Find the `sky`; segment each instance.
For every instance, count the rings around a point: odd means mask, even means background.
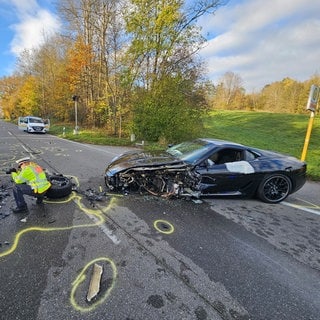
[[[266,85],[289,77],[298,81],[304,81],[316,74],[320,74],[320,0],[229,0],[212,15],[201,19],[197,22],[202,28],[203,34],[208,41],[200,54],[206,65],[208,78],[217,84],[226,72],[232,72],[240,76],[247,92],[258,92]],[[14,69],[17,56],[25,49],[30,49],[38,46],[52,33],[60,30],[61,24],[55,12],[54,0],[0,0],[0,77],[11,75]]]
[[[0,77],[12,75],[15,67],[16,59],[23,50],[35,48],[42,44],[45,39],[55,32],[59,31],[61,27],[61,24],[58,17],[55,13],[54,1],[48,0],[0,0]]]

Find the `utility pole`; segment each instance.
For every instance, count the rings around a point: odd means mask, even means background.
[[[72,98],[75,103],[75,125],[74,134],[78,134],[79,127],[78,126],[78,102],[80,97],[76,95],[73,95]]]

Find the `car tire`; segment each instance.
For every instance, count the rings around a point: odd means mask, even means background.
[[[53,199],[64,198],[70,195],[72,191],[72,183],[70,179],[66,177],[61,174],[55,174],[51,175],[48,175],[47,178],[50,182],[51,186],[46,193],[46,197],[50,199]]]
[[[289,177],[283,174],[272,174],[265,177],[260,184],[257,191],[257,195],[260,200],[267,203],[278,203],[284,200],[290,193],[292,189],[292,183]]]

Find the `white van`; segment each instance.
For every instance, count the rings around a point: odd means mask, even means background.
[[[18,120],[18,126],[19,130],[21,130],[25,131],[29,133],[45,133],[49,131],[50,125],[50,120],[48,119],[43,119],[39,117],[31,116],[28,116],[24,117],[19,117]]]

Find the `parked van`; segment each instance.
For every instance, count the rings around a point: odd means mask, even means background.
[[[19,117],[18,120],[18,128],[29,133],[45,133],[49,131],[50,125],[50,120],[48,119],[43,119],[39,117],[31,116],[27,116],[25,117]]]

